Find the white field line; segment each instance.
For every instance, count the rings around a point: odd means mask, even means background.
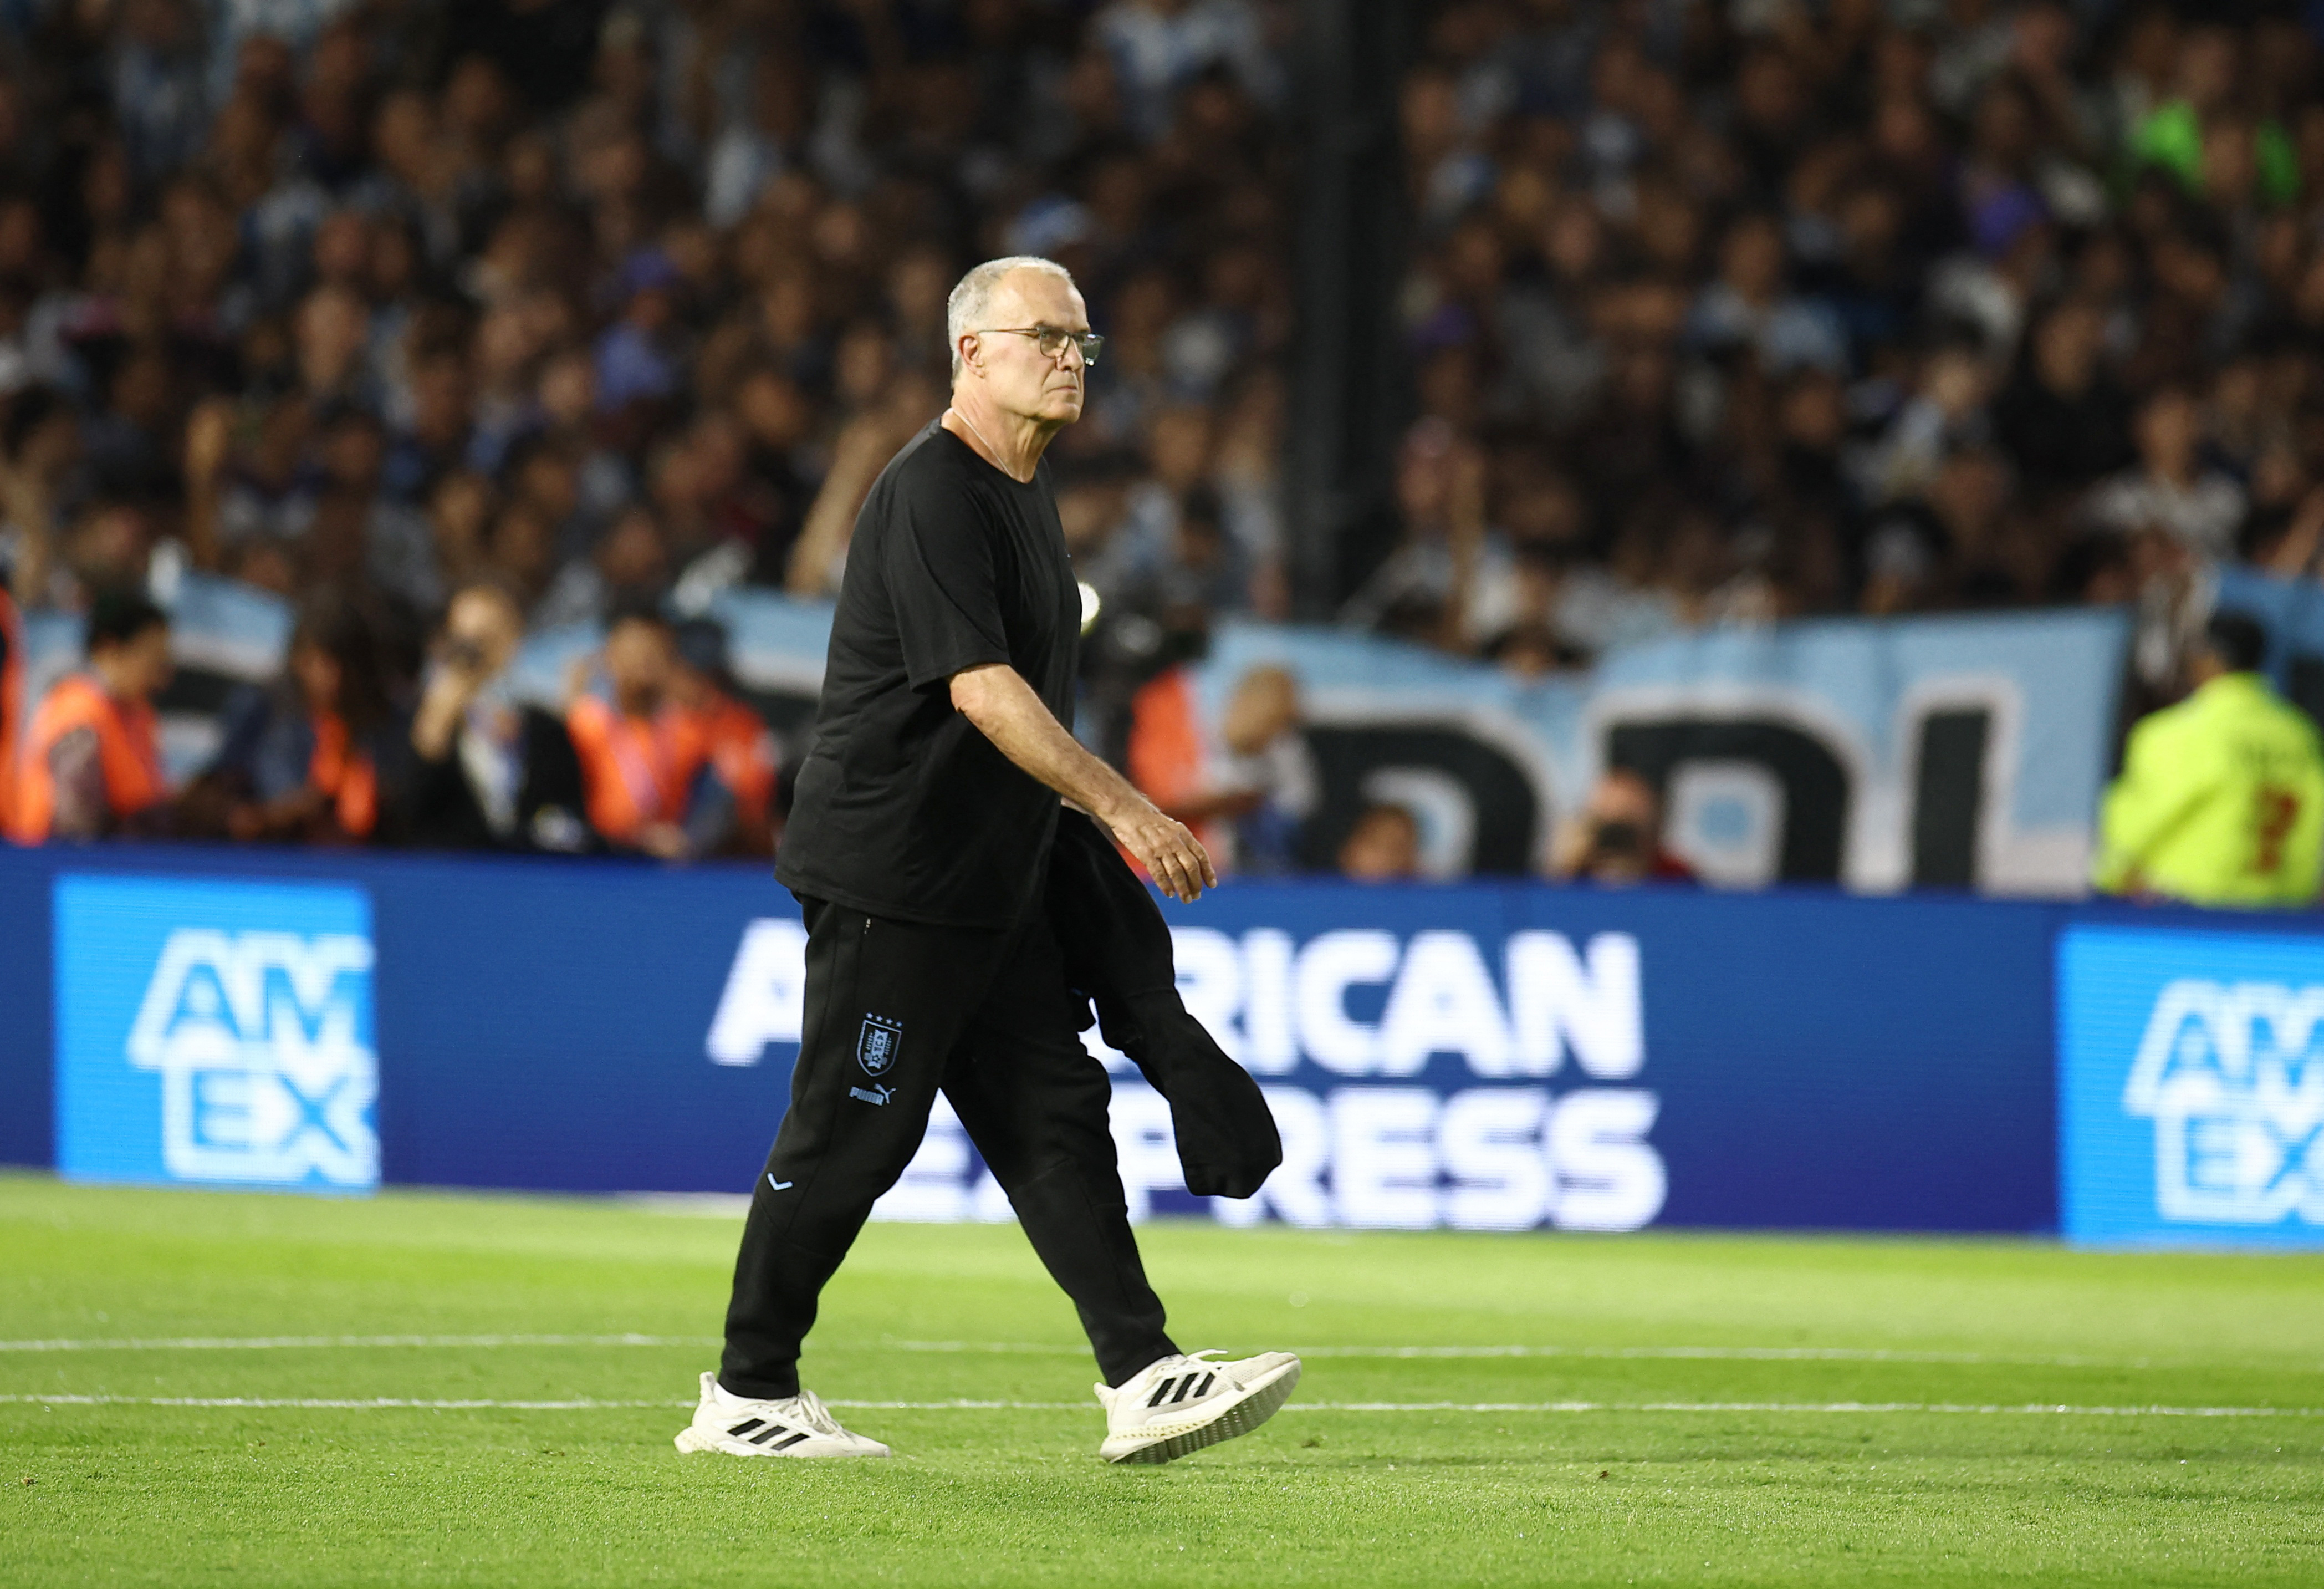
[[[1321,1402],[1292,1403],[1286,1412],[1534,1414],[1692,1413],[1978,1415],[2120,1418],[2144,1417],[2216,1418],[2324,1418],[2324,1408],[1885,1402]],[[375,1410],[381,1409],[544,1411],[681,1409],[694,1404],[681,1400],[619,1400],[583,1399],[551,1400],[191,1397],[180,1398],[34,1393],[0,1396],[0,1404],[56,1406],[127,1406],[195,1409]],[[1085,1402],[954,1400],[933,1401],[833,1400],[825,1405],[855,1410],[1089,1412]]]
[[[1304,1358],[1418,1360],[1558,1359],[1885,1363],[1926,1364],[2135,1369],[2204,1366],[2078,1356],[1880,1348],[1695,1345],[1573,1346],[1509,1344],[1502,1345],[1318,1345],[1290,1348]],[[240,1337],[71,1338],[0,1340],[0,1353],[164,1351],[412,1348],[431,1349],[489,1349],[544,1347],[704,1348],[719,1345],[719,1337],[626,1334],[541,1334],[304,1335]],[[1010,1354],[1080,1357],[1087,1351],[1080,1345],[996,1342],[890,1340],[879,1342],[816,1342],[817,1352]],[[2275,1370],[2310,1371],[2310,1364],[2278,1365]]]
[[[283,1409],[359,1410],[389,1409],[459,1410],[495,1409],[523,1410],[589,1410],[616,1409],[664,1409],[694,1404],[672,1400],[493,1400],[474,1399],[426,1400],[386,1398],[136,1397],[108,1395],[34,1393],[0,1396],[0,1404],[27,1404],[47,1406],[127,1406],[198,1409]]]
[[[59,1353],[113,1351],[163,1351],[372,1348],[498,1348],[565,1346],[625,1347],[718,1346],[718,1336],[669,1336],[641,1335],[487,1334],[482,1335],[291,1335],[253,1337],[191,1337],[33,1339],[0,1341],[0,1353]]]
[[[1508,1344],[1505,1345],[1322,1345],[1284,1348],[1304,1358],[1423,1360],[1566,1358],[1618,1360],[1813,1361],[1944,1364],[2143,1369],[2158,1366],[2147,1359],[2113,1360],[2070,1355],[2042,1355],[1906,1349],[1734,1346],[1574,1346]],[[1084,1348],[1033,1344],[924,1341],[889,1341],[872,1350],[974,1353],[1083,1354]]]

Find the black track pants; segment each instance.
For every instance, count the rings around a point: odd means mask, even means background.
[[[1104,1378],[1116,1386],[1176,1348],[1164,1330],[1164,1307],[1147,1281],[1130,1228],[1108,1121],[1109,1079],[1076,1036],[1083,1020],[1067,993],[1056,942],[1043,915],[1010,933],[939,928],[881,919],[808,899],[806,1020],[788,1108],[755,1190],[737,1261],[719,1382],[733,1394],[774,1399],[797,1394],[799,1345],[815,1320],[820,1290],[839,1265],[878,1198],[895,1183],[918,1149],[939,1086],[1003,1189],[1040,1259],[1075,1306]]]

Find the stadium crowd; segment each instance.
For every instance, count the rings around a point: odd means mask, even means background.
[[[1215,486],[1214,516],[1253,557],[1212,582],[1226,604],[1282,611],[1274,484],[1283,402],[1275,356],[1288,334],[1279,123],[1286,83],[1281,6],[1240,0],[686,3],[104,0],[13,7],[0,64],[0,485],[8,581],[17,608],[86,614],[91,667],[47,703],[17,703],[17,836],[119,831],[635,849],[664,855],[767,847],[771,755],[738,711],[715,624],[671,624],[738,583],[821,597],[836,588],[856,508],[880,467],[945,400],[945,295],[966,263],[1010,252],[1053,254],[1074,268],[1110,337],[1091,412],[1057,451],[1074,550],[1109,584],[1145,577],[1177,546],[1180,503]],[[150,746],[151,698],[168,679],[161,614],[134,594],[191,568],[295,602],[300,616],[281,684],[234,703],[216,762],[165,809]],[[508,698],[505,664],[526,632],[613,619],[606,647],[573,679],[564,717]]]
[[[1675,628],[1800,614],[2133,601],[2142,609],[2138,670],[2151,690],[2172,689],[2208,565],[2241,556],[2293,576],[2314,569],[2324,518],[2324,100],[2313,11],[2264,5],[2005,5],[1987,0],[1777,0],[1726,5],[1456,0],[1431,9],[1424,60],[1406,79],[1400,112],[1416,242],[1402,305],[1419,411],[1397,461],[1404,541],[1353,603],[1351,614],[1532,674]]]
[[[1067,540],[1112,617],[1091,649],[1092,723],[1141,783],[1190,817],[1235,823],[1247,863],[1279,870],[1314,775],[1296,755],[1296,686],[1247,679],[1220,734],[1240,781],[1191,790],[1185,694],[1153,682],[1221,617],[1291,611],[1280,483],[1293,294],[1295,7],[1282,0],[37,0],[7,12],[0,89],[0,549],[17,608],[87,614],[92,671],[57,702],[18,704],[11,830],[628,849],[668,856],[766,849],[776,820],[775,756],[701,614],[732,586],[828,596],[871,477],[945,402],[944,294],[976,258],[1036,252],[1073,268],[1108,339],[1086,418],[1053,451]],[[2134,603],[2144,687],[2172,693],[2211,564],[2239,556],[2296,577],[2324,554],[2324,81],[2309,14],[2294,8],[1932,0],[1446,0],[1414,8],[1418,51],[1399,92],[1409,262],[1398,304],[1413,402],[1394,467],[1401,540],[1340,605],[1340,620],[1543,677],[1624,643],[1705,624],[2050,603]],[[164,809],[127,724],[168,673],[124,661],[165,615],[133,595],[190,568],[280,595],[300,612],[284,679],[233,703],[216,761]],[[527,631],[605,624],[608,643],[573,671],[562,715],[512,696],[505,667]],[[1354,875],[1408,874],[1413,822],[1369,816],[1339,858]],[[1612,790],[1621,873],[1665,869],[1634,791]]]

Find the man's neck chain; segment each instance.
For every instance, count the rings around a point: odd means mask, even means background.
[[[954,407],[948,407],[946,412],[960,419],[985,447],[991,454],[996,466],[1001,467],[1014,479],[1013,472],[1010,471],[1001,461],[1001,450],[993,444],[965,413]]]

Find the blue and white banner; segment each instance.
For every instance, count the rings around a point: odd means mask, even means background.
[[[1327,826],[1370,798],[1400,798],[1416,808],[1440,872],[1536,870],[1555,817],[1576,808],[1602,768],[1616,763],[1644,772],[1665,792],[1671,845],[1715,884],[1836,882],[1868,892],[1937,884],[2013,894],[2073,896],[2083,892],[2127,635],[2123,618],[2111,611],[1891,620],[1840,620],[1707,633],[1612,653],[1587,678],[1523,683],[1489,670],[1360,636],[1238,626],[1223,630],[1200,675],[1212,721],[1254,667],[1286,666],[1304,687],[1308,737],[1324,772]]]
[[[1616,762],[1645,772],[1665,794],[1672,846],[1716,885],[1836,882],[1866,892],[1932,885],[2067,898],[2085,892],[2096,808],[2107,768],[2128,626],[2118,612],[2067,610],[2031,614],[1816,622],[1707,633],[1610,653],[1592,673],[1523,684],[1494,668],[1358,633],[1243,624],[1222,624],[1194,679],[1204,726],[1213,736],[1237,687],[1258,667],[1286,668],[1301,686],[1304,734],[1323,789],[1305,850],[1327,861],[1365,803],[1389,799],[1416,812],[1429,876],[1540,872],[1556,820],[1580,805],[1600,770]],[[733,631],[737,672],[784,728],[803,723],[818,684],[829,624],[825,609],[734,592],[717,609]],[[521,669],[531,693],[553,700],[568,659],[595,642],[586,630],[536,637]]]

